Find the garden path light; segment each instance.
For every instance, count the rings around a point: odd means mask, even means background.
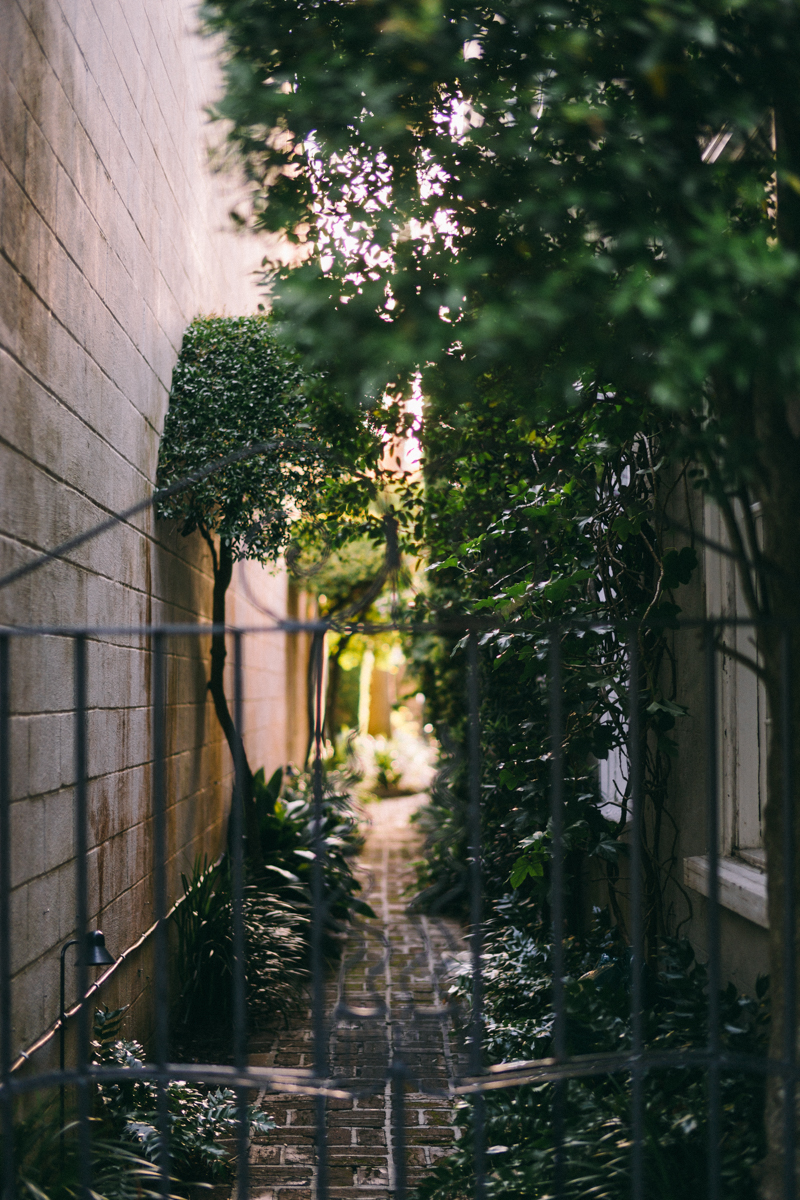
[[[100,930],[87,931],[84,940],[85,963],[87,967],[111,966],[115,960],[106,947],[104,935]],[[80,939],[73,939],[64,944],[60,953],[59,1064],[62,1073],[65,1068],[65,956],[70,947],[81,945]],[[63,1136],[65,1112],[65,1101],[64,1084],[62,1083],[59,1090],[59,1119],[61,1144],[63,1153]]]

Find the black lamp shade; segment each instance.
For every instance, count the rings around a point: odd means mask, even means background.
[[[105,966],[112,965],[115,960],[106,948],[104,935],[99,929],[86,933],[86,961],[88,966]]]

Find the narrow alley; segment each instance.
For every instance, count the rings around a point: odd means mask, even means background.
[[[410,1188],[453,1143],[452,1102],[447,1093],[460,1067],[444,980],[453,956],[464,949],[463,934],[457,923],[408,913],[408,886],[414,882],[413,859],[418,856],[419,834],[408,818],[427,799],[420,795],[380,801],[368,807],[369,827],[359,867],[364,897],[376,912],[376,919],[360,919],[349,935],[337,977],[330,979],[326,1004],[330,1074],[337,1084],[353,1092],[352,1099],[328,1099],[326,1114],[328,1195],[337,1200],[378,1200],[390,1196],[403,1178]],[[310,1200],[315,1195],[314,1100],[303,1096],[269,1093],[259,1097],[260,1106],[276,1120],[276,1129],[266,1137],[255,1138],[251,1150],[251,1200]],[[290,1029],[252,1043],[251,1065],[307,1068],[312,1062],[311,1022],[309,1015]],[[398,1119],[399,1088],[386,1079],[401,1061],[406,1069],[403,1122]]]

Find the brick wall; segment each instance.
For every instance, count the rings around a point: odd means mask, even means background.
[[[202,112],[218,86],[214,47],[194,33],[194,0],[4,0],[0,44],[0,562],[1,574],[151,493],[173,365],[188,321],[199,312],[242,314],[255,310],[259,246],[230,230],[226,214],[236,200],[236,182],[207,169],[207,143],[213,135]],[[14,1040],[22,1048],[54,1019],[57,1009],[58,947],[74,930],[72,646],[67,639],[55,636],[15,643],[12,657]],[[153,919],[149,808],[151,661],[146,642],[131,637],[98,635],[89,639],[90,911],[115,955],[134,942]],[[197,535],[185,540],[146,513],[0,593],[0,622],[123,624],[163,619],[192,622],[210,615],[209,553]],[[171,896],[179,889],[179,874],[200,851],[215,856],[222,846],[231,769],[206,692],[208,640],[183,638],[169,646],[168,786]],[[248,749],[254,765],[272,768],[286,758],[286,638],[274,635],[247,649]],[[148,946],[119,971],[105,998],[111,1003],[133,1003],[133,1026],[146,1033],[152,1004]],[[275,611],[286,612],[286,579],[250,566],[251,586]],[[258,615],[235,583],[230,616],[252,620]]]

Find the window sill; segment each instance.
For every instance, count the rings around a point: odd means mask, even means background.
[[[768,928],[767,905],[767,878],[764,872],[738,859],[721,857],[719,861],[718,878],[719,904],[763,928]],[[684,858],[684,884],[707,897],[709,893],[709,871],[707,855]]]

